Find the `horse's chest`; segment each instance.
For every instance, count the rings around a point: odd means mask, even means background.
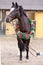
[[[30,26],[26,21],[25,23],[21,23],[20,26],[20,31],[23,32],[30,32]]]
[[[26,31],[25,25],[24,27],[21,23],[20,25],[20,30],[21,32]]]

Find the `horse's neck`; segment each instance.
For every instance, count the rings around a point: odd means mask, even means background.
[[[28,18],[24,15],[20,17],[20,24],[21,30],[28,32],[30,32],[30,25],[28,21]]]
[[[25,22],[26,16],[24,15],[22,15],[19,20],[20,22],[20,23],[24,24]]]
[[[24,14],[23,16],[21,16],[19,20],[21,25],[22,25],[23,29],[24,28],[25,22],[24,16],[25,18]]]
[[[20,27],[20,30],[23,31],[25,30],[24,20],[24,16],[20,16],[19,20],[18,18],[20,25],[19,23]]]

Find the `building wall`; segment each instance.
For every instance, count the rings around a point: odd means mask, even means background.
[[[36,12],[35,14],[36,26],[36,37],[41,38],[43,38],[43,12]]]
[[[2,10],[0,10],[0,31],[1,33],[2,25]]]
[[[35,11],[26,11],[27,16],[33,20],[35,19]]]
[[[0,21],[2,18],[2,10],[0,10]]]

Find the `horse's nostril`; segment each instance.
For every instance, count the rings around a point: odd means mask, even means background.
[[[9,23],[9,19],[7,17],[6,22]]]

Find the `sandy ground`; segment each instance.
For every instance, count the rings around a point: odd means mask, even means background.
[[[1,51],[0,56],[1,54],[1,65],[18,65],[16,64],[21,65],[43,65],[43,56],[36,56],[36,53],[32,50],[30,48],[29,55],[29,59],[27,63],[25,56],[25,53],[23,51],[23,58],[22,62],[20,62],[19,57],[18,55],[17,57],[17,49],[18,51],[17,41],[15,36],[1,36],[0,39],[0,43]],[[37,51],[38,52],[43,52],[43,39],[31,39],[30,43],[30,47],[31,47]],[[30,52],[31,50],[31,54]],[[32,54],[33,54],[33,55],[32,56]]]

